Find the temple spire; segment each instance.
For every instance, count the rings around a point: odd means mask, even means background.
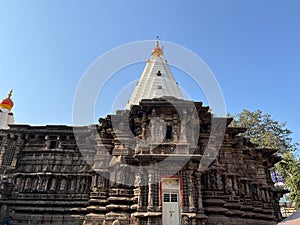
[[[152,51],[151,58],[147,62],[143,72],[138,82],[132,95],[126,105],[126,109],[130,109],[131,105],[138,105],[142,99],[150,99],[162,97],[174,97],[179,99],[183,99],[183,96],[179,86],[176,81],[163,55],[163,51],[159,45],[159,36],[156,37],[155,47]]]

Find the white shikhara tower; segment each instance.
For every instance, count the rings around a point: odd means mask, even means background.
[[[152,52],[151,57],[147,62],[143,72],[136,86],[132,95],[126,105],[126,109],[130,109],[131,105],[138,105],[142,99],[151,99],[155,98],[171,96],[180,99],[184,99],[178,84],[175,80],[173,75],[168,65],[166,60],[163,56],[163,50],[160,48],[158,39],[156,41],[156,45]]]
[[[11,113],[11,108],[12,110],[14,104],[12,100],[11,99],[12,93],[12,89],[9,93],[7,98],[3,99],[1,103],[0,104],[0,129],[9,129],[9,124],[14,124],[14,117],[12,111]]]

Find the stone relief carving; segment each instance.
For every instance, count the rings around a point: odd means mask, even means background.
[[[65,191],[67,186],[67,182],[66,178],[62,178],[61,180],[60,187],[60,191]]]
[[[256,185],[253,185],[252,183],[250,191],[251,192],[251,196],[253,200],[258,200],[258,191]]]
[[[50,190],[56,190],[57,180],[54,176],[52,179]]]
[[[75,191],[76,189],[76,178],[71,178],[71,182],[70,189],[71,191]]]
[[[118,220],[114,220],[112,224],[113,225],[121,225],[120,221]]]
[[[217,179],[215,171],[213,171],[209,173],[210,188],[215,189],[217,188]]]
[[[31,178],[27,177],[25,180],[24,189],[22,190],[26,191],[30,191],[31,185]]]
[[[226,180],[226,190],[227,194],[231,194],[233,190],[232,178],[231,177],[227,177]]]

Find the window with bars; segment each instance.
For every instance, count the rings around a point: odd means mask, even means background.
[[[16,147],[12,146],[9,146],[6,150],[3,156],[3,160],[2,165],[7,166],[11,165],[11,164],[13,160],[14,155],[16,150]]]
[[[178,194],[176,193],[164,193],[163,198],[163,202],[178,202]]]
[[[163,196],[163,202],[170,202],[170,194],[169,193],[165,193]]]
[[[195,187],[193,190],[194,205],[197,209],[199,206],[198,205],[198,201],[197,200],[199,196],[198,193],[198,188],[201,188],[196,186],[199,185],[197,183],[197,179],[195,178],[193,179],[194,183],[194,187]]]
[[[187,177],[185,173],[182,174],[183,191],[183,206],[185,207],[189,207],[189,192],[188,194],[189,185],[190,185],[188,181]]]
[[[159,185],[157,184],[152,184],[153,198],[153,205],[155,206],[159,206]]]
[[[178,194],[176,193],[171,193],[171,202],[178,202]]]
[[[142,205],[144,207],[146,207],[148,204],[148,186],[142,186],[141,189]]]

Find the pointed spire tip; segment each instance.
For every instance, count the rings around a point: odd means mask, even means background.
[[[156,47],[159,47],[159,36],[156,36]]]
[[[13,90],[11,89],[8,95],[8,98],[11,98]]]

